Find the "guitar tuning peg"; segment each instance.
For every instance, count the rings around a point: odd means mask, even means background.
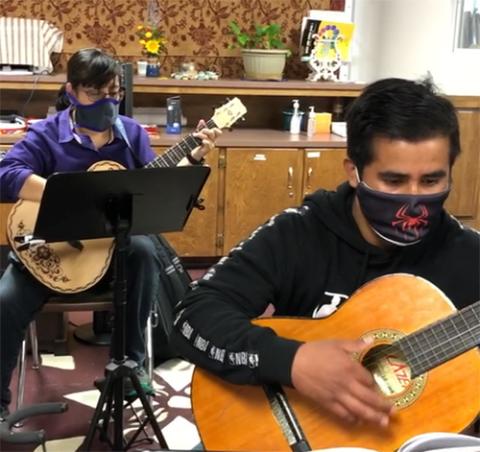
[[[245,117],[241,117],[241,121],[244,122],[246,121]]]

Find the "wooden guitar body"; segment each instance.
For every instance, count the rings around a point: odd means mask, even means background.
[[[11,247],[16,250],[17,256],[33,276],[43,284],[55,291],[63,293],[77,293],[88,289],[97,283],[105,274],[109,267],[114,252],[114,242],[113,238],[86,240],[81,241],[82,248],[78,249],[66,242],[48,243],[32,246],[22,251],[18,251],[18,244],[14,238],[32,234],[38,214],[40,203],[32,201],[19,200],[11,209],[7,222],[7,234]],[[87,171],[100,171],[125,169],[122,165],[111,161],[101,161],[91,166]]]
[[[321,407],[292,389],[283,388],[312,449],[346,446],[367,448],[387,452],[392,452],[410,437],[427,431],[459,432],[468,427],[480,411],[480,354],[476,347],[416,378],[409,378],[409,371],[401,360],[390,361],[387,366],[387,379],[394,393],[386,395],[398,409],[387,429],[369,425],[355,426],[344,425],[323,411]],[[371,335],[375,341],[370,350],[370,354],[379,348],[451,314],[455,311],[447,297],[434,286],[423,279],[409,275],[389,275],[372,281],[361,288],[332,316],[325,319],[300,319],[288,318],[258,319],[253,323],[273,328],[279,336],[305,341],[324,339],[355,339]],[[192,403],[195,420],[205,447],[212,450],[286,451],[290,448],[273,414],[262,388],[230,384],[196,367],[192,384]],[[364,356],[355,357],[363,362]]]

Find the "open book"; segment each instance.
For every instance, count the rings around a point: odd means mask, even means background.
[[[462,434],[447,433],[441,432],[434,432],[417,435],[408,440],[399,448],[397,452],[480,452],[480,438],[475,437]],[[351,447],[336,447],[338,448],[318,449],[314,452],[379,452],[371,449]]]

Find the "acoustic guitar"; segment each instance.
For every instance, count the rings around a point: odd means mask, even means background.
[[[480,343],[480,301],[456,313],[451,302],[438,288],[422,278],[404,274],[395,274],[378,278],[361,287],[333,316],[323,319],[269,318],[253,320],[254,324],[272,328],[279,336],[305,341],[328,339],[356,339],[370,336],[374,341],[367,351],[353,358],[361,362],[372,374],[379,390],[397,407],[389,426],[385,429],[372,425],[345,425],[308,398],[290,388],[281,388],[279,397],[272,397],[271,392],[260,386],[244,386],[231,384],[197,367],[194,372],[192,384],[192,401],[194,418],[204,445],[208,450],[288,451],[293,441],[291,423],[287,423],[283,406],[287,404],[292,410],[299,429],[312,449],[335,447],[360,447],[386,452],[392,452],[409,438],[424,432],[460,432],[471,424],[480,411],[480,354],[477,347]]]
[[[34,230],[40,204],[39,202],[20,200],[12,208],[7,220],[7,236],[10,245],[20,260],[35,278],[43,284],[53,290],[62,293],[75,293],[83,291],[95,285],[105,274],[110,265],[114,248],[114,238],[86,240],[75,242],[41,243],[37,244],[33,241],[29,241]],[[173,167],[189,153],[201,144],[201,140],[191,134],[146,165],[144,168]],[[238,98],[234,98],[215,110],[214,114],[207,124],[208,128],[226,128],[232,125],[246,113],[246,108]],[[91,166],[88,171],[120,170],[125,168],[117,162],[109,161],[100,161]]]

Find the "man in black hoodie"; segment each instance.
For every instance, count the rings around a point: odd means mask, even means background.
[[[353,103],[347,118],[348,156],[344,163],[347,181],[334,192],[320,190],[305,199],[301,207],[288,209],[257,229],[195,283],[187,297],[177,307],[173,342],[184,357],[233,383],[248,384],[277,383],[294,387],[346,422],[365,421],[387,426],[392,406],[376,391],[372,376],[350,356],[368,347],[364,340],[346,340],[301,342],[277,336],[271,329],[252,325],[250,320],[261,315],[270,303],[278,316],[324,317],[333,313],[364,283],[385,274],[408,273],[423,277],[438,287],[460,308],[480,299],[480,241],[478,233],[463,226],[442,208],[450,190],[452,166],[460,151],[458,123],[454,108],[448,100],[436,94],[428,82],[416,82],[393,78],[378,81],[368,86]]]

